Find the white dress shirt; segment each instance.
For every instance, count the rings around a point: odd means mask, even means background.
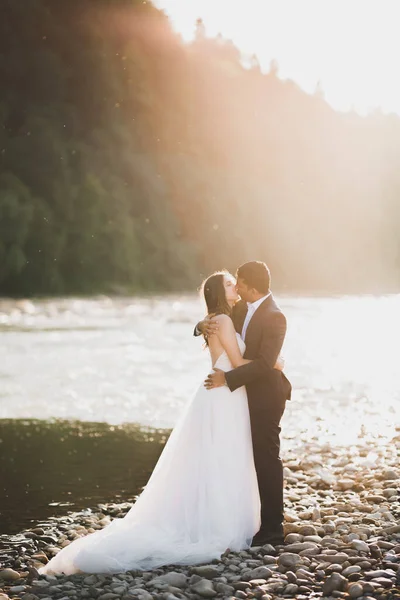
[[[256,301],[252,303],[247,303],[248,309],[241,333],[241,337],[243,341],[245,340],[245,336],[251,319],[255,312],[258,308],[271,294],[271,292],[269,292],[269,293]]]

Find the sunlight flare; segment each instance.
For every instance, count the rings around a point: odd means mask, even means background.
[[[271,60],[276,60],[279,66],[279,76],[283,79],[292,79],[309,94],[321,86],[326,100],[337,110],[355,110],[363,114],[379,109],[400,114],[400,89],[397,83],[397,59],[400,49],[400,39],[396,31],[397,23],[398,5],[395,0],[353,0],[349,1],[339,0],[239,0],[234,3],[228,0],[155,0],[155,4],[167,13],[174,27],[188,43],[194,38],[196,19],[201,18],[207,35],[211,37],[221,34],[225,39],[231,40],[240,49],[244,58],[255,54],[263,71],[269,71]]]

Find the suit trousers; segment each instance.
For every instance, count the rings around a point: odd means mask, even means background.
[[[282,534],[282,527],[284,515],[283,498],[283,467],[280,455],[280,421],[284,411],[286,400],[272,406],[268,403],[261,407],[259,402],[253,404],[250,397],[249,403],[254,459],[258,482],[261,504],[261,524],[260,531],[270,534]]]

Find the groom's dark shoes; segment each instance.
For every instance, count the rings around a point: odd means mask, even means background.
[[[283,530],[271,532],[272,531],[266,531],[260,530],[253,538],[251,546],[253,547],[258,546],[263,546],[269,544],[273,546],[282,545],[284,544],[284,539]]]

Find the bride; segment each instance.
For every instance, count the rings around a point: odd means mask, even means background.
[[[248,547],[260,524],[260,504],[256,474],[254,464],[248,407],[245,386],[231,392],[227,386],[207,390],[202,384],[187,406],[171,435],[144,490],[124,518],[116,518],[105,528],[78,539],[65,547],[40,570],[40,574],[63,573],[116,573],[131,570],[148,570],[168,564],[199,564],[219,558],[228,548],[234,552]],[[235,330],[229,315],[238,298],[235,279],[230,273],[222,271],[212,275],[203,283],[203,292],[209,314],[217,315],[219,326],[218,332],[206,341],[213,366],[226,371],[249,362],[242,357],[246,346]]]

